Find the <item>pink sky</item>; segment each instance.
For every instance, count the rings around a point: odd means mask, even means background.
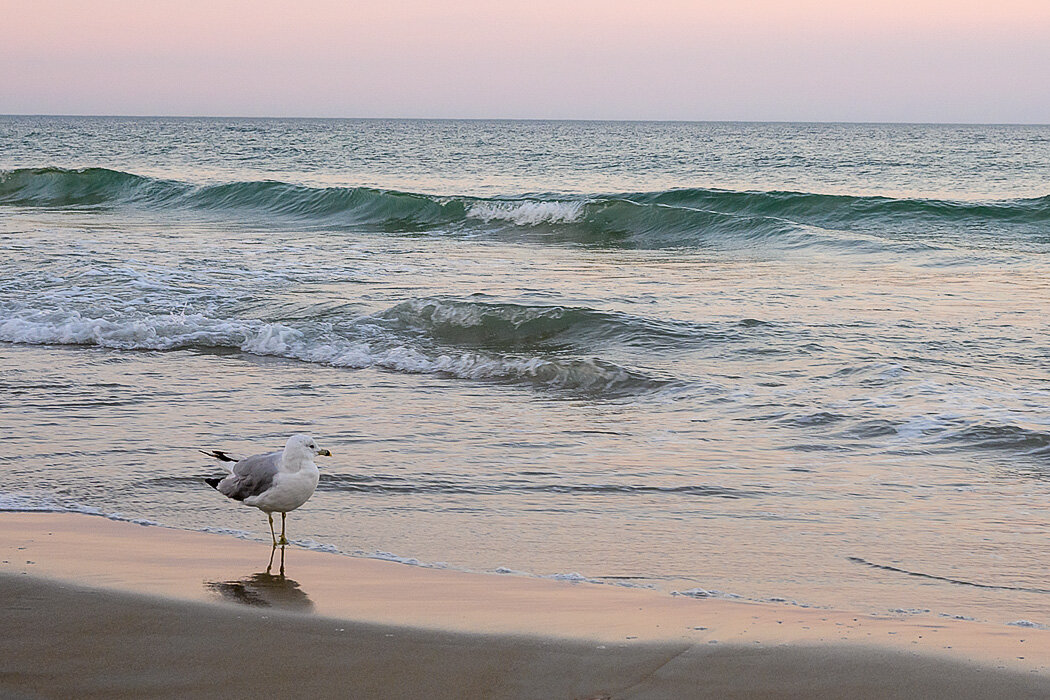
[[[614,118],[783,120],[1050,122],[1050,0],[832,2],[812,0],[603,0],[426,2],[422,0],[353,1],[200,0],[6,0],[0,24],[0,113],[298,116]]]

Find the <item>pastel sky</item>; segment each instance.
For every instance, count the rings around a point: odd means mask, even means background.
[[[0,113],[372,117],[459,117],[859,121],[1050,122],[1050,0],[839,0],[463,0],[457,3],[425,0],[0,0]]]

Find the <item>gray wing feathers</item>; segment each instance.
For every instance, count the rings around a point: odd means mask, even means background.
[[[270,488],[279,469],[281,451],[267,454],[251,456],[241,460],[234,465],[231,475],[222,480],[217,487],[220,492],[233,499],[241,501],[253,496],[258,496]]]

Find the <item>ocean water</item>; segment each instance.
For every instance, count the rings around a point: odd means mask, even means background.
[[[546,576],[890,614],[920,613],[1050,625],[1050,127],[1012,126],[1,117],[0,127],[0,510],[79,510],[172,527],[268,539],[264,515],[219,497],[202,479],[222,472],[196,449],[278,449],[291,432],[310,432],[336,456],[323,462],[319,491],[289,519],[290,537],[307,547],[470,570]]]

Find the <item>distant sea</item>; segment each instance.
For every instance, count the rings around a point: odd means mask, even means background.
[[[195,449],[278,449],[291,432],[309,432],[336,455],[323,463],[318,494],[289,518],[289,535],[303,546],[430,566],[540,576],[892,614],[925,613],[1011,623],[1050,623],[1050,126],[0,117],[0,509],[86,512],[148,524],[268,540],[264,515],[221,498],[201,480],[221,472]]]

